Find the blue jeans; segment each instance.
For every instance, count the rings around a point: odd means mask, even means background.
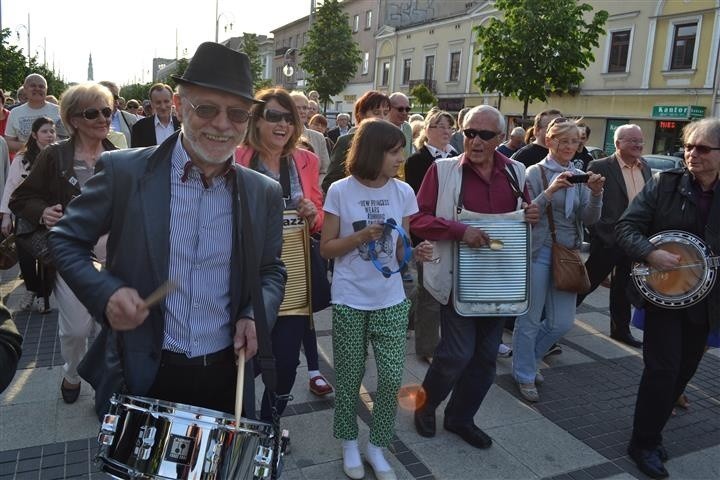
[[[576,310],[576,300],[577,294],[558,290],[554,288],[552,279],[551,248],[543,245],[532,264],[532,269],[530,295],[530,308],[528,312],[516,319],[513,337],[513,376],[520,383],[534,383],[537,370],[537,365],[550,347],[561,338],[572,328]]]
[[[457,314],[451,305],[441,305],[440,310],[441,336],[431,364],[422,383],[427,396],[427,408],[435,410],[452,390],[452,396],[445,409],[445,423],[454,426],[473,424],[473,419],[495,378],[497,353],[506,317],[463,317]]]

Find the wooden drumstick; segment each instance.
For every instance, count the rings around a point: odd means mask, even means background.
[[[159,287],[154,291],[144,300],[145,306],[148,310],[154,306],[164,299],[166,296],[177,288],[177,284],[170,280],[168,280]]]
[[[239,350],[238,355],[237,382],[236,388],[235,407],[236,426],[239,426],[242,415],[243,397],[244,381],[245,359],[245,349],[244,347]]]

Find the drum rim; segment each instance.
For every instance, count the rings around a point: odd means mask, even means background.
[[[666,230],[657,233],[648,239],[654,245],[661,245],[667,242],[659,242],[667,238],[671,238],[676,242],[694,247],[701,253],[705,266],[703,277],[692,290],[680,296],[664,295],[650,289],[645,278],[636,275],[632,275],[633,283],[648,301],[658,306],[670,309],[686,308],[700,302],[710,293],[717,279],[717,271],[710,267],[708,259],[713,253],[704,241],[695,235],[681,230]]]

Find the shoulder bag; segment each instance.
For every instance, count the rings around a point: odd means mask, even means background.
[[[588,292],[591,286],[589,278],[583,261],[577,252],[564,246],[557,242],[555,225],[552,210],[552,204],[548,203],[546,210],[550,230],[552,237],[552,273],[554,286],[558,290],[582,294]],[[544,189],[548,189],[548,182],[544,168],[540,166],[543,182]]]

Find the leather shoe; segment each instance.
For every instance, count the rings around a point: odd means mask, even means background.
[[[73,388],[68,387],[65,385],[71,385],[63,379],[61,386],[61,394],[63,399],[65,403],[70,404],[76,402],[80,394],[81,384],[79,384]]]
[[[624,334],[620,334],[614,333],[610,335],[610,339],[611,338],[619,342],[630,346],[635,348],[639,348],[642,346],[642,342],[635,338],[629,332]]]
[[[436,433],[436,426],[435,409],[421,408],[414,412],[414,423],[418,434],[424,437],[434,437]]]
[[[459,435],[465,442],[477,448],[484,449],[490,448],[492,445],[492,439],[478,427],[472,423],[467,425],[455,426],[444,423],[445,430]]]
[[[668,461],[669,459],[669,455],[665,447],[661,444],[660,444],[656,447],[658,452],[659,456],[660,459],[663,463]]]
[[[634,460],[639,470],[648,476],[654,479],[660,479],[668,477],[670,475],[665,468],[661,459],[661,454],[659,448],[643,449],[631,444],[630,444],[627,451],[631,459]]]

